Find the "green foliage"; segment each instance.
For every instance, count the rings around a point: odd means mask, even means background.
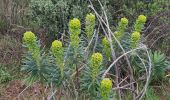
[[[24,46],[28,48],[28,51],[23,60],[22,70],[28,74],[26,77],[26,82],[31,85],[35,82],[40,82],[42,86],[49,84],[55,84],[49,88],[55,89],[60,92],[65,94],[67,91],[73,99],[78,99],[83,97],[87,99],[97,100],[103,98],[103,100],[114,97],[111,95],[112,81],[114,79],[111,75],[115,76],[115,68],[109,72],[107,78],[102,77],[103,74],[107,67],[107,64],[113,59],[111,55],[112,51],[111,52],[110,44],[116,48],[115,50],[116,56],[122,55],[122,52],[114,39],[112,43],[106,38],[106,35],[104,39],[99,39],[96,44],[91,44],[92,46],[96,45],[94,50],[89,49],[89,45],[84,45],[86,39],[80,34],[82,25],[79,19],[75,18],[70,21],[68,25],[70,34],[70,38],[69,45],[65,44],[65,42],[57,40],[53,41],[50,50],[45,50],[40,48],[41,46],[39,43],[37,38],[34,33],[30,32],[24,33],[23,42]],[[120,34],[121,38],[119,40],[122,45],[122,48],[125,48],[125,52],[134,49],[138,48],[141,37],[140,32],[135,32],[131,34],[125,34],[126,29],[128,24],[128,19],[122,18],[118,25],[117,30]],[[142,59],[138,66],[132,63],[136,61],[139,53],[136,51],[131,54],[127,55],[133,68],[132,73],[135,73],[142,69],[137,76],[133,79],[139,79],[140,74],[144,75],[148,71],[144,72],[143,70],[148,64],[146,60],[142,66]],[[127,64],[124,59],[121,59],[120,69],[119,73],[122,78],[127,77],[126,74],[129,74],[128,70],[131,70],[127,67]],[[138,17],[139,23],[145,24],[146,18],[142,14],[142,18]],[[146,59],[148,53],[140,52],[143,59]],[[95,30],[90,27],[86,27],[86,30]],[[86,26],[94,24],[94,20],[90,23]],[[69,88],[69,91],[64,89],[65,87]],[[143,84],[143,81],[136,84]],[[139,66],[139,70],[134,69]],[[103,63],[103,61],[105,61],[105,67]],[[127,79],[127,80],[125,79],[128,82],[132,82]],[[54,96],[52,94],[48,94],[51,96]],[[143,26],[139,29],[142,30]],[[107,57],[103,56],[104,53]],[[99,53],[103,51],[103,54]],[[93,35],[91,33],[89,36]],[[68,92],[73,91],[73,93]],[[101,48],[103,44],[103,48]],[[133,48],[131,47],[133,44]],[[113,39],[113,37],[110,38]],[[88,34],[87,37],[88,39]],[[53,94],[53,89],[52,92]],[[145,65],[146,62],[146,66]]]
[[[29,5],[30,9],[30,10],[28,14],[33,22],[38,23],[38,25],[46,30],[48,35],[53,35],[51,36],[57,35],[60,33],[67,33],[66,29],[67,31],[68,29],[67,24],[71,18],[76,18],[83,19],[86,14],[90,12],[90,9],[88,8],[89,2],[88,0],[76,0],[78,1],[72,0],[31,0]],[[108,16],[109,22],[112,26],[113,20],[117,21],[117,18],[119,18],[123,16],[128,16],[126,17],[133,21],[135,16],[140,14],[144,14],[148,16],[156,14],[156,13],[168,10],[168,5],[167,1],[163,0],[160,1],[152,0],[152,2],[146,2],[143,0],[137,0],[139,1],[133,0],[129,1],[119,0],[120,1],[114,0],[100,0],[102,4],[103,4]],[[101,13],[101,8],[97,0],[92,0],[92,2],[97,12]],[[92,24],[87,26],[91,27],[88,31],[85,27],[85,29],[88,34],[92,34],[95,23],[90,23]],[[88,23],[86,18],[85,22],[86,24],[86,28]]]
[[[0,19],[0,29],[4,29],[7,25],[7,24],[4,20]]]
[[[33,21],[37,22],[39,25],[45,29],[46,29],[47,33],[49,33],[49,35],[53,35],[53,36],[58,34],[59,33],[63,33],[68,29],[67,24],[68,23],[70,18],[76,17],[83,18],[83,17],[87,12],[88,10],[86,6],[87,6],[87,1],[83,1],[67,0],[31,0],[30,7],[30,12],[29,14]]]
[[[152,78],[151,76],[152,82],[157,81],[157,82],[163,80],[163,79],[165,75],[166,63],[167,63],[166,60],[166,56],[160,52],[156,51],[155,52],[151,52],[150,54],[152,61]]]
[[[152,88],[148,88],[147,90],[145,99],[148,100],[160,100],[161,98],[155,94],[154,90]]]
[[[2,69],[2,67],[1,65],[0,72],[0,84],[3,84],[9,82],[11,79],[12,81],[12,76],[5,70]]]
[[[64,51],[62,47],[62,42],[61,42],[57,40],[56,40],[52,42],[51,50],[53,55],[54,55],[56,61],[56,65],[57,63],[60,69],[61,75],[62,78],[64,74]]]
[[[158,13],[168,11],[169,7],[168,8],[169,2],[166,0],[141,0],[135,1],[137,0],[132,0],[129,2],[130,1],[125,1],[123,5],[122,3],[122,6],[119,7],[125,10],[125,11],[121,13],[126,14],[126,16],[131,16],[133,17],[134,15],[138,15],[142,13],[143,14],[147,15],[148,16],[153,16],[157,14]]]

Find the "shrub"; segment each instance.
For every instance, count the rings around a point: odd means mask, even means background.
[[[121,81],[116,79],[119,77],[124,78],[127,73],[129,80],[124,79],[129,82],[135,82],[131,80],[139,79],[138,75],[139,76],[145,74],[150,75],[147,69],[143,71],[136,76],[133,75],[133,73],[139,72],[135,70],[132,70],[131,65],[134,69],[138,67],[139,70],[143,70],[149,62],[143,62],[143,59],[147,59],[147,53],[143,52],[143,48],[145,51],[145,47],[143,47],[138,51],[132,52],[134,50],[140,48],[139,45],[141,37],[139,30],[134,30],[135,32],[131,34],[127,34],[125,33],[128,23],[128,19],[124,18],[121,19],[117,28],[116,32],[119,32],[115,36],[118,40],[114,39],[114,35],[113,33],[110,39],[107,35],[101,40],[100,38],[95,45],[97,45],[94,50],[88,49],[90,45],[94,45],[89,43],[88,45],[84,45],[84,41],[87,39],[93,39],[92,35],[97,34],[92,32],[95,30],[88,26],[94,26],[95,21],[94,19],[94,15],[90,14],[86,16],[88,16],[92,17],[92,21],[87,20],[87,17],[86,17],[86,21],[90,21],[86,25],[86,35],[85,39],[80,34],[82,25],[80,20],[76,18],[70,20],[69,25],[69,29],[70,35],[69,46],[62,41],[58,40],[53,40],[50,50],[44,51],[46,50],[39,48],[41,47],[35,34],[31,32],[24,32],[23,42],[24,46],[28,48],[28,51],[23,60],[23,65],[22,70],[27,72],[29,76],[26,76],[26,82],[31,85],[35,82],[39,82],[42,86],[43,89],[44,85],[53,84],[50,88],[56,88],[56,91],[63,93],[68,92],[71,96],[71,98],[76,99],[84,98],[91,99],[98,99],[102,97],[105,100],[112,97],[114,95],[110,95],[112,86],[112,81],[115,80],[116,87],[120,83],[121,85]],[[133,50],[127,55],[128,59],[128,63],[127,64],[125,59],[121,59],[122,64],[118,61],[115,63],[120,64],[119,72],[116,67],[112,69],[115,71],[107,71],[112,65],[112,63],[106,71],[107,66],[102,63],[110,64],[108,63],[113,60],[113,52],[111,45],[115,47],[116,56],[121,56],[123,51],[118,47],[122,44],[128,44],[123,46],[120,48],[125,48],[125,53]],[[137,20],[135,25],[139,25],[138,29],[142,30],[144,22],[146,21],[145,16],[141,15]],[[138,61],[135,58],[142,52],[142,60],[138,60],[140,61],[137,67],[133,62]],[[52,90],[54,93],[47,95],[43,95],[43,97],[48,97],[50,98],[55,97],[55,92]],[[138,84],[145,85],[142,81],[135,83]],[[68,86],[69,90],[64,90],[61,88],[66,88]],[[115,74],[117,78],[111,76]],[[143,63],[147,63],[146,65],[142,65]],[[130,85],[130,86],[134,87],[134,84]],[[142,90],[142,87],[137,89]],[[70,90],[74,92],[73,93],[69,92]],[[103,49],[100,49],[102,46],[103,45]],[[116,95],[119,95],[118,91]],[[115,73],[120,73],[116,75]],[[128,64],[131,64],[130,67]],[[133,88],[134,90],[137,88]],[[45,91],[44,89],[41,91]],[[133,93],[129,92],[133,95]],[[128,65],[128,67],[125,66]],[[150,72],[150,66],[149,69]],[[45,94],[45,92],[42,93]]]

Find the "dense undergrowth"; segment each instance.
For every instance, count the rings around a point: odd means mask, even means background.
[[[31,99],[35,98],[39,99],[66,100],[88,100],[136,100],[140,99],[151,100],[169,99],[170,59],[169,55],[170,47],[169,39],[170,25],[170,3],[166,0],[118,0],[50,0],[25,0],[25,2],[20,2],[17,0],[2,2],[4,8],[0,8],[0,99],[12,99],[16,98],[21,99]],[[16,94],[10,97],[9,91],[17,91]],[[14,11],[5,10],[10,4]],[[12,87],[11,83],[17,86],[19,88]],[[10,20],[5,15],[11,15]]]

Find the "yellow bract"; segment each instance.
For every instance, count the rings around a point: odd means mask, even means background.
[[[89,14],[87,14],[86,17],[86,21],[93,22],[95,21],[95,15],[91,13]]]
[[[94,53],[92,56],[92,62],[95,63],[101,63],[103,61],[103,57],[101,53]]]
[[[36,37],[35,34],[30,31],[28,31],[24,33],[24,37],[23,38],[25,42],[30,43],[36,41]]]
[[[121,39],[121,33],[117,31],[115,32],[114,33],[115,37],[119,40]]]
[[[121,22],[122,24],[126,24],[127,25],[128,23],[128,19],[124,17],[125,18],[121,18]]]
[[[110,45],[110,44],[107,38],[106,37],[102,39],[102,43],[104,46],[109,47]]]
[[[139,15],[138,18],[138,19],[141,23],[145,23],[147,18],[145,18],[147,17],[143,15]]]
[[[62,42],[60,41],[56,40],[52,42],[52,48],[62,48]]]
[[[76,18],[75,18],[71,20],[69,24],[70,28],[75,29],[79,29],[81,26],[80,20]]]
[[[108,78],[104,78],[101,82],[100,89],[101,87],[101,93],[103,100],[107,100],[109,94],[112,88],[112,81]]]
[[[107,91],[110,91],[112,87],[112,81],[108,78],[104,78],[101,82],[101,89],[103,89]]]
[[[135,42],[139,41],[140,37],[141,36],[139,32],[134,32],[133,34],[132,32],[131,38],[133,42]]]

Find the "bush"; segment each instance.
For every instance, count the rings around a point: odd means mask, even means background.
[[[85,15],[90,12],[90,9],[88,8],[89,2],[88,0],[82,0],[84,1],[78,0],[79,1],[71,0],[31,0],[30,4],[30,10],[28,14],[30,16],[31,20],[39,24],[40,26],[41,27],[45,29],[47,34],[50,35],[54,36],[63,34],[64,33],[68,33],[68,29],[67,24],[71,18],[79,18],[82,20]],[[135,16],[142,13],[149,16],[152,15],[156,14],[156,13],[168,10],[168,8],[167,4],[165,0],[157,1],[155,0],[148,2],[144,0],[134,1],[136,0],[131,0],[131,2],[122,0],[116,1],[118,0],[100,0],[102,4],[103,4],[108,16],[109,22],[110,24],[115,26],[115,25],[114,21],[118,21],[117,19],[124,16],[128,16],[126,17],[133,21]],[[93,5],[96,10],[100,15],[102,12],[102,10],[98,1],[96,0],[92,0]]]
[[[57,36],[58,34],[62,34],[67,33],[67,28],[68,30],[67,24],[69,21],[69,19],[74,17],[81,18],[88,12],[88,8],[86,7],[87,5],[87,1],[83,1],[65,0],[31,0],[30,5],[30,9],[31,9],[29,14],[33,21],[37,22],[40,26],[41,27],[45,29],[48,34],[48,35]]]
[[[69,93],[73,99],[77,98],[98,99],[102,97],[104,99],[111,98],[115,95],[109,93],[116,92],[111,90],[113,82],[115,82],[116,87],[120,81],[119,79],[112,77],[112,74],[118,77],[125,78],[127,73],[130,76],[128,82],[133,82],[134,79],[139,79],[139,76],[145,74],[150,75],[150,66],[148,65],[149,69],[143,70],[146,67],[147,65],[141,65],[144,63],[149,63],[147,62],[141,62],[146,59],[148,54],[144,52],[146,47],[139,47],[142,37],[140,33],[143,28],[146,21],[146,17],[144,15],[140,15],[137,19],[134,25],[135,29],[133,33],[128,35],[125,31],[128,27],[128,19],[124,18],[121,19],[117,27],[117,30],[112,37],[108,37],[106,33],[103,39],[103,35],[98,36],[100,39],[95,44],[96,39],[98,34],[94,32],[95,24],[95,15],[91,14],[87,14],[86,19],[86,29],[86,33],[81,35],[81,22],[78,18],[71,19],[68,25],[70,34],[69,46],[60,40],[53,40],[50,50],[46,51],[46,50],[39,48],[41,47],[39,43],[38,39],[35,34],[29,31],[24,33],[23,42],[24,46],[28,48],[28,52],[25,56],[23,60],[23,65],[22,70],[28,73],[28,76],[26,76],[25,82],[31,86],[34,82],[39,82],[42,86],[42,92],[43,90],[42,96],[46,97],[44,90],[44,85],[49,84],[53,84],[51,88],[57,88],[57,92],[69,92]],[[125,48],[123,52],[125,53],[132,50],[127,56],[128,61],[126,64],[126,60],[122,59],[116,62],[118,64],[123,61],[124,63],[120,65],[119,71],[116,69],[117,65],[113,69],[112,71],[107,71],[112,64],[109,66],[104,66],[109,64],[111,60],[112,61],[117,60],[113,56],[113,51],[111,45],[114,46],[115,50],[116,56],[120,56],[123,54],[119,46],[122,48]],[[136,57],[140,58],[138,66],[136,66],[133,62],[137,61]],[[69,87],[69,90],[74,91],[72,93],[67,90],[61,89],[66,87],[65,86]],[[145,85],[142,81],[135,83],[138,84]],[[141,73],[137,73],[138,69],[143,71]],[[49,95],[50,98],[54,96],[55,93]],[[139,74],[134,77],[133,72]],[[142,53],[142,58],[137,55]],[[137,68],[137,70],[132,70],[132,65],[134,69]],[[129,86],[131,86],[135,89],[133,84]],[[88,40],[88,44],[84,43]],[[140,50],[134,52],[135,49]],[[140,90],[143,88],[137,88]],[[121,95],[118,92],[117,95]],[[127,92],[130,94],[132,92]],[[149,79],[148,75],[147,80]]]

